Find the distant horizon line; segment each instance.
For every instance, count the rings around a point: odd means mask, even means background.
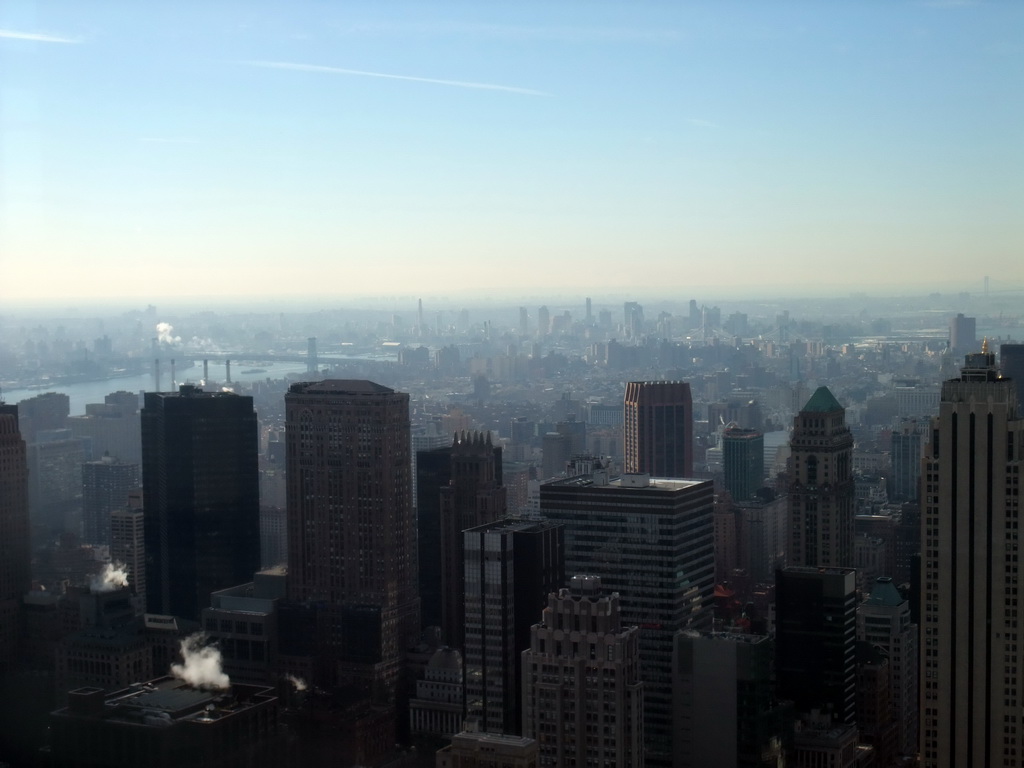
[[[526,304],[584,304],[588,297],[592,302],[609,303],[636,300],[665,304],[687,304],[691,299],[705,305],[719,303],[772,303],[792,301],[859,300],[921,300],[946,298],[963,301],[1010,299],[1024,293],[1024,287],[986,291],[980,286],[972,291],[961,283],[932,289],[905,286],[851,287],[819,290],[759,291],[747,287],[689,286],[685,292],[662,290],[608,290],[554,289],[549,292],[492,293],[470,290],[460,291],[383,294],[219,294],[161,295],[59,296],[20,298],[2,297],[0,314],[59,308],[67,310],[120,306],[128,310],[160,305],[209,309],[267,304],[279,306],[323,307],[342,303],[357,306],[400,306],[415,309],[419,301],[435,304],[431,310],[459,305],[516,306]]]

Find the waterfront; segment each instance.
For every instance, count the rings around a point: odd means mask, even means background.
[[[12,404],[48,392],[60,392],[68,395],[70,400],[70,415],[84,415],[86,404],[104,402],[105,395],[118,391],[127,391],[137,393],[154,390],[154,379],[151,373],[91,381],[5,390],[0,395],[5,402]],[[269,365],[265,363],[261,373],[254,370],[232,370],[232,382],[249,382],[283,378],[287,375],[306,372],[306,362],[282,362]],[[198,383],[201,378],[201,366],[195,366],[181,372],[181,376],[176,377],[179,384],[189,382]],[[211,365],[210,372],[215,375],[224,375],[224,365],[215,367]],[[223,386],[222,382],[216,382],[216,386]],[[165,381],[170,372],[165,372]]]

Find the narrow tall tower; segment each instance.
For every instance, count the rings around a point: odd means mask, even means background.
[[[31,586],[28,495],[28,478],[26,446],[19,431],[17,406],[0,403],[0,674],[10,669],[16,660],[21,624],[21,599]]]
[[[289,599],[323,604],[326,646],[340,682],[368,683],[384,698],[396,695],[404,650],[419,631],[419,604],[415,587],[416,535],[411,494],[411,445],[408,395],[366,380],[329,380],[292,385],[285,397],[286,411]]]
[[[1024,667],[1019,660],[1024,640],[1024,619],[1018,606],[1020,498],[1024,421],[1016,409],[1016,383],[999,375],[985,343],[980,354],[968,354],[959,378],[943,382],[939,416],[931,421],[933,437],[922,460],[923,492],[922,558],[921,751],[925,767],[1020,765],[1024,751]]]
[[[625,473],[645,473],[655,477],[683,479],[693,476],[693,419],[692,400],[689,383],[679,381],[627,382],[624,400]]]
[[[846,568],[854,566],[854,484],[852,472],[853,438],[845,422],[845,410],[826,387],[819,387],[795,418],[791,441],[793,480],[790,489],[790,545],[787,562],[793,566]]]
[[[507,506],[505,489],[501,484],[501,452],[492,445],[489,433],[462,433],[451,446],[451,479],[449,485],[440,488],[440,553],[422,553],[435,558],[440,554],[441,564],[442,628],[445,642],[451,646],[462,649],[465,623],[465,585],[463,539],[463,530],[491,523],[504,518]]]
[[[463,531],[466,581],[465,606],[465,684],[467,721],[480,730],[508,734],[521,734],[522,710],[522,650],[529,646],[531,627],[542,610],[549,593],[559,588],[564,581],[563,528],[547,521],[519,520],[510,518]]]
[[[228,392],[204,392],[193,385],[182,385],[177,393],[146,393],[141,419],[143,457],[147,594],[147,611],[196,619],[208,604],[211,592],[249,581],[260,565],[257,424],[252,398]]]

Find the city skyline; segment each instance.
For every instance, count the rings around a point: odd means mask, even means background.
[[[772,295],[977,285],[990,274],[994,290],[1019,290],[1024,281],[1017,211],[1023,198],[1019,136],[1024,107],[1004,95],[1020,89],[1022,8],[1009,3],[911,2],[896,4],[589,5],[585,15],[569,3],[484,7],[450,3],[407,5],[235,4],[166,6],[15,2],[0,12],[0,60],[4,73],[4,173],[0,188],[0,263],[6,276],[0,297],[7,306],[76,298],[208,296],[502,295],[566,290],[648,294],[653,273],[659,284]],[[856,264],[822,280],[822,264]],[[500,282],[494,268],[510,265]]]

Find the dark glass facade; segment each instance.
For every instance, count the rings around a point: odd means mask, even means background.
[[[178,393],[146,393],[142,419],[145,527],[148,611],[197,619],[202,608],[208,606],[211,592],[250,581],[260,565],[257,419],[251,397],[225,392],[208,393],[190,385],[183,385]]]

